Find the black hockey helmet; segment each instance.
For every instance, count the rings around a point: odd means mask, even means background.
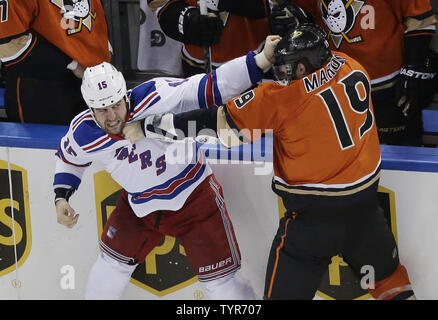
[[[286,81],[286,85],[292,80],[296,80],[296,71],[298,63],[304,63],[309,74],[324,66],[329,61],[332,56],[329,44],[326,38],[327,36],[323,29],[312,23],[307,23],[299,26],[284,36],[278,44],[275,50],[275,57],[274,70],[277,81]]]

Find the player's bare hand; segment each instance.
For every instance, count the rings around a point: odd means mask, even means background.
[[[79,214],[76,214],[75,211],[64,198],[56,202],[55,207],[56,205],[57,218],[57,222],[69,228],[71,228],[78,223]]]
[[[265,72],[270,69],[272,65],[275,61],[275,54],[274,56],[275,49],[278,43],[281,39],[281,37],[277,35],[267,36],[263,51],[258,54],[254,57],[257,66]]]
[[[123,137],[128,140],[133,144],[145,137],[145,136],[141,127],[141,122],[139,121],[132,121],[134,122],[126,123],[123,129]]]
[[[282,38],[278,35],[270,35],[266,37],[265,45],[263,51],[267,59],[272,63],[276,62],[275,61],[275,57],[274,55],[275,49],[278,43],[281,39]]]

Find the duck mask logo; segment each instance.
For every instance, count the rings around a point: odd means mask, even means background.
[[[364,41],[362,35],[355,35],[353,36],[349,35],[356,23],[357,18],[365,2],[358,0],[322,0],[320,6],[322,14],[322,18],[329,31],[329,36],[332,40],[336,48],[340,47],[343,40],[345,40],[350,44]]]
[[[96,13],[92,11],[91,0],[51,0],[51,3],[55,5],[61,9],[62,16],[61,23],[61,27],[67,31],[67,35],[72,35],[81,32],[84,25],[91,33],[92,27],[92,20],[96,19]]]

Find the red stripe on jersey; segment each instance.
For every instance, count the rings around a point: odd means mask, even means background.
[[[76,123],[72,128],[72,130],[75,130],[79,124],[83,122],[83,121],[87,119],[92,118],[91,114],[87,114],[85,115],[76,122]]]
[[[87,151],[97,146],[106,142],[111,139],[108,135],[103,136],[100,140],[99,140],[92,145],[88,146],[83,148],[84,151]]]
[[[212,81],[213,73],[214,72],[210,72],[207,82],[206,87],[206,95],[207,107],[213,106],[214,105],[213,88],[212,90],[213,84],[213,79]]]
[[[77,167],[88,167],[89,165],[90,164],[81,165],[75,164],[71,162],[67,161],[63,154],[61,149],[59,147],[57,151],[58,151],[57,155],[58,154],[60,159],[64,162],[70,165]]]
[[[134,198],[137,198],[135,199],[143,198],[147,198],[153,195],[160,194],[158,195],[166,194],[170,194],[180,185],[186,181],[191,179],[196,176],[196,175],[201,168],[203,164],[202,161],[202,152],[200,152],[200,158],[198,162],[187,174],[187,175],[181,178],[176,180],[170,184],[168,188],[160,190],[154,190],[150,192],[146,193],[144,193]]]
[[[154,92],[139,108],[136,109],[138,110],[134,110],[134,115],[143,109],[157,94],[158,96],[158,92]]]

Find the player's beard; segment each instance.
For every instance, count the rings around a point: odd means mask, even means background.
[[[117,117],[116,120],[110,121],[105,121],[104,125],[104,129],[108,134],[115,135],[121,135],[126,122],[125,121],[124,119]]]

